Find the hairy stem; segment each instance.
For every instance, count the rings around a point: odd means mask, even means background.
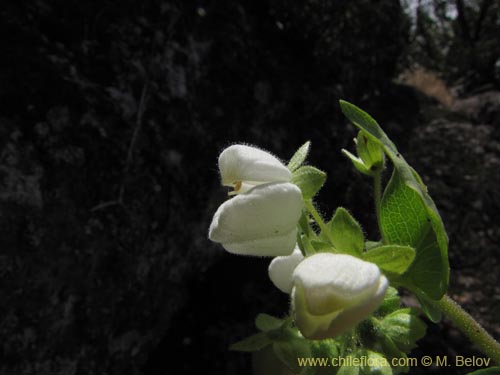
[[[479,348],[479,350],[491,358],[495,363],[500,364],[500,343],[495,340],[478,322],[459,305],[446,294],[440,301],[430,301],[433,305],[442,311],[460,330],[465,335]]]
[[[328,238],[332,243],[333,244],[329,231],[323,219],[314,206],[312,202],[312,200],[308,199],[309,200],[305,200],[305,206],[307,210],[312,216],[315,221],[320,228],[321,230]]]
[[[374,177],[374,202],[375,206],[377,223],[382,240],[385,243],[382,232],[381,223],[381,209],[382,187],[382,171],[378,171],[378,172],[374,174],[373,179]]]

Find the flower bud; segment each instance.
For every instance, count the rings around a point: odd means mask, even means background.
[[[383,300],[388,284],[387,280],[376,265],[346,254],[318,253],[303,260],[295,269],[293,276],[292,304],[294,308],[296,324],[305,337],[311,339],[321,339],[333,337],[346,331],[353,327],[374,311]]]
[[[222,185],[234,187],[234,192],[230,193],[232,195],[246,192],[253,187],[264,183],[275,182],[290,182],[292,175],[288,168],[275,157],[269,153],[254,147],[243,145],[234,145],[225,149],[219,156],[219,168],[222,181]]]
[[[242,255],[269,256],[291,255],[296,243],[297,224],[301,215],[303,203],[301,190],[296,186],[290,183],[270,183],[256,186],[245,194],[240,194],[222,204],[215,213],[209,229],[209,237],[212,241],[219,242],[229,252]]]
[[[358,134],[357,139],[355,140],[357,152],[359,157],[363,162],[367,168],[371,173],[382,170],[384,166],[385,156],[381,145],[371,139],[361,131]]]
[[[298,247],[295,248],[292,254],[288,256],[283,256],[275,257],[271,262],[268,269],[269,276],[274,285],[279,289],[285,293],[290,294],[292,290],[293,286],[293,273],[298,264],[305,258],[302,253]]]

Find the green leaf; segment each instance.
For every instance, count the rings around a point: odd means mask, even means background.
[[[425,323],[417,316],[416,311],[409,308],[398,310],[386,316],[380,323],[380,331],[391,339],[397,346],[400,350],[407,353],[416,347],[416,342],[425,335],[426,327]]]
[[[298,358],[311,358],[311,350],[310,345],[308,341],[302,338],[296,337],[291,337],[286,340],[280,341],[275,341],[273,344],[273,349],[276,355],[288,368],[297,373],[301,372],[303,369],[303,367],[299,366]]]
[[[382,204],[381,216],[383,237],[387,242],[411,246],[416,249],[416,259],[408,271],[407,286],[411,289],[418,288],[433,299],[440,299],[447,290],[449,279],[448,246],[448,239],[441,219],[434,203],[428,194],[426,188],[418,174],[408,164],[398,151],[396,147],[372,117],[357,107],[345,101],[340,101],[341,108],[346,117],[357,127],[365,132],[366,136],[380,145],[394,166],[392,185],[387,187]],[[393,193],[397,197],[390,197]]]
[[[230,350],[236,351],[251,352],[257,351],[271,344],[272,342],[267,336],[265,332],[260,332],[244,339],[230,346]]]
[[[379,342],[381,346],[381,350],[386,356],[389,360],[391,364],[393,363],[397,364],[395,366],[391,366],[393,374],[406,373],[410,370],[405,360],[407,357],[406,353],[398,349],[397,345],[388,336],[382,335],[379,338]],[[394,360],[396,362],[391,362]]]
[[[348,151],[344,149],[342,149],[342,153],[350,159],[356,169],[363,174],[370,176],[372,176],[372,172],[369,169],[360,158],[357,157]]]
[[[332,219],[328,225],[330,232],[330,237],[334,246],[339,252],[361,257],[364,245],[364,236],[361,228],[358,222],[350,215],[348,211],[341,207],[339,207],[336,211]]]
[[[327,243],[322,240],[311,240],[311,244],[315,250],[315,252],[327,252],[336,253],[336,249],[329,243]]]
[[[325,339],[323,340],[311,340],[311,346],[312,356],[317,358],[320,357],[329,357],[331,358],[339,356],[339,344],[333,339]]]
[[[384,153],[382,148],[379,142],[375,142],[370,138],[363,131],[359,131],[356,143],[357,152],[360,158],[364,163],[372,175],[375,171],[383,169],[384,164]]]
[[[436,323],[437,323],[441,320],[442,314],[441,310],[433,305],[434,304],[430,303],[429,298],[425,296],[425,294],[418,290],[417,291],[416,289],[415,294],[421,306],[422,311],[424,312],[431,322]]]
[[[276,318],[270,315],[261,313],[262,314],[258,314],[255,320],[255,324],[258,329],[264,332],[269,332],[269,331],[281,329],[281,328],[285,322],[284,320]]]
[[[376,121],[367,113],[356,106],[344,100],[340,100],[339,102],[343,113],[351,122],[361,130],[365,131],[372,139],[377,140],[387,137]],[[394,144],[391,145],[395,148]]]
[[[400,299],[396,288],[390,287],[387,290],[387,291],[383,301],[379,307],[376,312],[378,316],[383,316],[388,314],[396,310],[400,309]]]
[[[303,163],[307,157],[310,147],[310,141],[308,141],[302,145],[295,153],[290,160],[287,167],[292,172],[293,172],[299,168]]]
[[[371,241],[367,240],[365,243],[365,249],[368,251],[376,247],[382,246],[383,244],[383,242],[379,241]]]
[[[320,189],[323,185],[326,179],[326,173],[325,173],[314,167],[310,166],[302,166],[293,172],[291,182],[297,185],[301,189],[304,199],[311,199]]]
[[[369,350],[364,350],[360,356],[361,358],[366,357],[366,365],[361,366],[360,375],[392,375],[393,373],[388,360],[387,360],[383,354],[374,352]]]
[[[386,245],[374,248],[363,254],[363,259],[376,264],[382,271],[399,275],[403,274],[406,271],[413,261],[415,257],[415,251],[412,247],[397,245]]]
[[[496,366],[497,367],[492,367],[478,370],[467,374],[468,375],[500,375],[500,367]]]
[[[389,243],[406,244],[416,249],[416,256],[414,261],[407,271],[403,278],[402,283],[410,289],[418,288],[432,299],[440,299],[447,289],[449,269],[447,258],[443,258],[435,232],[432,227],[430,213],[422,202],[420,195],[405,182],[399,171],[395,169],[382,198],[380,221],[383,236]]]
[[[340,367],[339,372],[338,370],[337,375],[359,375],[360,369],[358,366],[347,366],[343,365],[345,366]]]

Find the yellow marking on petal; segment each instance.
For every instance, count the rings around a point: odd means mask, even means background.
[[[230,196],[238,194],[238,193],[242,186],[242,181],[235,181],[237,182],[233,182],[234,188],[234,190],[227,193],[230,195]]]

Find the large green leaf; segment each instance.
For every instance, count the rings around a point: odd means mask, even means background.
[[[380,220],[383,237],[387,242],[408,245],[416,249],[416,258],[403,277],[403,284],[412,289],[416,286],[432,299],[440,299],[447,290],[448,282],[448,271],[449,267],[447,259],[442,256],[436,233],[433,229],[429,213],[422,201],[419,194],[407,184],[397,169],[395,169],[382,198]]]
[[[383,196],[381,211],[381,229],[385,242],[413,247],[417,250],[414,262],[405,275],[405,286],[411,289],[418,288],[426,295],[433,299],[440,299],[447,290],[449,279],[448,246],[448,239],[441,219],[434,203],[428,194],[425,186],[418,175],[402,156],[393,143],[372,117],[357,107],[345,101],[340,101],[341,109],[346,116],[356,127],[365,132],[366,136],[379,143],[394,166],[393,176]]]

